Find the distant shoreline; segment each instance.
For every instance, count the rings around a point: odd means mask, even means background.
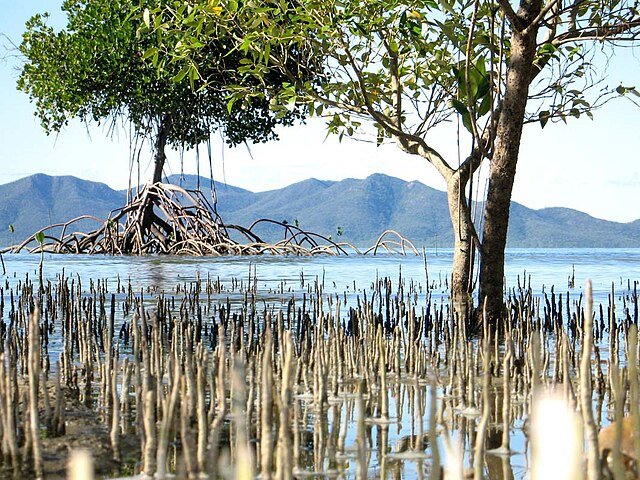
[[[356,245],[372,245],[380,233],[388,229],[396,230],[420,248],[422,243],[430,250],[452,248],[453,236],[445,193],[415,181],[409,182],[380,174],[374,174],[362,180],[323,181],[310,179],[279,189],[263,192],[253,192],[226,184],[217,184],[218,212],[225,223],[248,226],[258,218],[269,218],[294,224],[297,220],[302,229]],[[126,201],[126,191],[112,189],[105,184],[71,177],[36,174],[0,186],[0,247],[16,244],[45,226],[86,214],[106,218],[111,210],[122,207]],[[512,202],[507,248],[511,249],[640,248],[640,219],[626,223],[598,219],[579,211],[565,208],[549,208],[534,210]],[[195,175],[172,175],[167,179],[172,183],[195,189],[198,181]],[[267,242],[282,239],[282,231],[266,228],[261,232]],[[200,186],[206,198],[211,198],[209,178],[200,177]],[[10,224],[15,231],[10,233]]]

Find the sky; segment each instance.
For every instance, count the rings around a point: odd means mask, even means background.
[[[595,112],[595,121],[584,117],[567,124],[549,124],[543,131],[537,123],[525,126],[512,199],[530,208],[567,207],[583,211],[595,217],[622,222],[640,219],[640,108],[621,98]],[[10,40],[18,45],[26,20],[35,13],[47,11],[52,13],[52,26],[58,27],[64,24],[60,0],[0,0],[0,32],[7,37],[0,39],[0,116],[0,185],[39,172],[54,175],[69,175],[105,183],[114,188],[127,188],[129,172],[129,139],[123,129],[110,136],[103,127],[86,125],[75,120],[58,135],[47,136],[33,115],[34,109],[27,96],[15,88],[20,60],[11,49]],[[374,173],[383,173],[409,181],[417,180],[438,189],[445,189],[445,184],[433,167],[424,160],[401,152],[394,143],[377,147],[373,143],[327,137],[322,119],[312,119],[305,125],[279,129],[280,140],[264,144],[229,148],[224,146],[216,134],[213,148],[214,178],[253,191],[276,189],[311,177],[323,180],[340,180],[346,178],[364,178]],[[640,52],[627,51],[615,56],[608,65],[598,66],[607,71],[609,86],[640,84]],[[455,164],[458,150],[450,127],[431,139],[433,145]],[[172,153],[165,173],[180,173],[180,163],[178,153]],[[143,182],[152,174],[150,151],[141,164]],[[195,155],[184,156],[184,173],[196,173]],[[208,162],[201,162],[201,174],[208,174]],[[485,181],[481,177],[479,192],[485,189]]]

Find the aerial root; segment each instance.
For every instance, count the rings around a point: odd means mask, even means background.
[[[374,256],[378,253],[378,249],[382,248],[388,253],[400,253],[405,256],[408,248],[414,255],[419,255],[419,252],[413,243],[394,230],[385,230],[378,238],[375,244],[364,252],[365,255],[372,252]]]
[[[235,255],[260,255],[264,254],[308,256],[320,254],[331,255],[346,255],[350,252],[362,253],[359,249],[347,242],[335,242],[331,239],[287,223],[266,219],[257,220],[247,228],[236,225],[225,225],[215,209],[200,191],[189,190],[175,185],[161,183],[148,184],[143,187],[127,205],[111,212],[106,220],[90,215],[82,215],[66,222],[52,224],[41,230],[43,238],[36,232],[21,243],[4,249],[0,252],[18,253],[24,250],[34,253],[106,254],[110,255],[133,254],[158,254],[208,256]],[[387,230],[378,239],[375,245],[363,252],[377,255],[379,248],[389,253],[399,253],[406,255],[407,249],[416,255],[420,254],[413,244],[395,231]],[[275,243],[265,242],[256,231],[262,228],[282,228],[285,238]],[[81,231],[79,223],[96,222],[99,227],[88,232]],[[231,237],[230,232],[247,241],[242,243]]]

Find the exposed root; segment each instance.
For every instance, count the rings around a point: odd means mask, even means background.
[[[392,230],[385,230],[378,238],[375,244],[364,252],[364,254],[373,253],[373,256],[377,254],[379,248],[383,248],[387,253],[400,253],[405,256],[407,248],[415,255],[419,255],[419,252],[412,242],[405,238],[396,231]],[[392,235],[392,240],[387,238]]]
[[[170,184],[148,184],[125,206],[111,212],[106,221],[90,215],[83,215],[67,222],[50,225],[41,231],[44,236],[42,243],[38,242],[39,231],[20,243],[0,251],[15,253],[25,250],[31,252],[105,254],[110,255],[133,254],[161,254],[207,256],[236,255],[259,255],[263,254],[308,256],[317,254],[346,255],[350,252],[362,253],[357,247],[345,242],[337,243],[326,237],[289,224],[268,219],[259,219],[247,228],[236,225],[225,225],[215,210],[200,191],[189,190]],[[377,255],[379,247],[390,253],[406,253],[407,246],[415,255],[419,254],[414,245],[395,231],[387,230],[378,239],[375,245],[363,252]],[[281,227],[284,232],[283,240],[273,243],[265,242],[257,232],[262,227]],[[99,227],[87,233],[78,230],[78,223],[87,221],[95,221]],[[232,238],[229,232],[235,232],[248,243],[242,243]],[[398,239],[388,240],[387,235],[394,235]]]

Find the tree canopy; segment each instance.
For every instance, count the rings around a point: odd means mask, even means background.
[[[36,114],[47,132],[58,132],[73,118],[98,122],[128,120],[138,134],[154,136],[163,120],[167,121],[167,143],[174,147],[192,147],[207,140],[212,132],[219,128],[223,129],[226,142],[232,146],[246,141],[261,142],[275,138],[274,127],[278,124],[288,125],[300,117],[300,110],[293,110],[282,116],[276,116],[269,110],[269,98],[254,99],[244,108],[228,108],[226,85],[244,81],[231,73],[238,67],[240,56],[231,52],[229,46],[212,38],[197,46],[212,60],[199,68],[198,76],[176,63],[159,72],[146,59],[154,54],[155,37],[149,29],[142,28],[132,12],[138,6],[134,0],[65,0],[63,7],[69,21],[64,29],[57,32],[47,25],[47,15],[36,15],[28,21],[19,50],[26,58],[17,86],[29,95],[36,107]],[[274,71],[269,74],[267,81],[279,82],[279,74]],[[158,9],[170,2],[158,0],[151,4]],[[207,78],[207,88],[201,88],[200,78]],[[176,82],[189,73],[189,82]]]
[[[521,0],[517,6],[507,0],[374,0],[366,3],[355,0],[302,0],[292,3],[272,1],[239,2],[235,0],[191,1],[182,9],[164,10],[153,15],[161,53],[160,65],[178,61],[194,71],[207,62],[196,43],[176,53],[165,38],[205,39],[209,36],[227,37],[244,56],[240,73],[261,85],[257,90],[246,84],[232,88],[231,104],[271,95],[273,110],[286,111],[294,105],[306,105],[310,113],[327,117],[329,132],[352,136],[365,121],[375,126],[379,143],[390,137],[405,151],[424,157],[447,180],[450,209],[455,236],[452,293],[471,292],[472,250],[477,249],[481,257],[480,298],[488,297],[491,316],[501,310],[505,244],[510,202],[523,125],[534,122],[543,127],[550,122],[588,115],[619,94],[639,95],[633,86],[621,85],[609,87],[603,82],[605,71],[591,63],[596,56],[613,52],[621,46],[636,44],[640,30],[640,15],[636,0]],[[443,131],[434,127],[457,119],[468,134],[470,149],[459,158],[448,158],[435,148],[433,140]],[[473,174],[482,162],[489,162],[489,180],[480,233],[471,217]],[[292,49],[311,52],[307,57],[322,62],[322,75],[312,83],[287,67],[286,52]],[[287,83],[275,93],[262,83],[265,73],[275,70],[286,76]],[[217,19],[208,9],[217,5]]]
[[[511,36],[518,32],[500,2],[476,1],[398,1],[380,0],[368,2],[325,0],[293,2],[178,2],[183,8],[151,11],[159,34],[162,68],[178,60],[193,75],[199,75],[198,69],[209,62],[209,57],[197,45],[209,36],[226,37],[243,56],[239,72],[246,78],[258,80],[259,88],[253,82],[234,85],[230,99],[232,104],[271,95],[273,109],[282,110],[296,104],[308,104],[311,113],[326,116],[331,133],[350,136],[357,131],[362,119],[374,122],[379,134],[378,139],[394,138],[414,152],[413,142],[429,144],[428,138],[434,127],[458,114],[466,130],[477,137],[477,144],[488,123],[495,123],[504,91],[510,56]],[[602,50],[617,43],[636,40],[637,14],[633,2],[560,1],[551,0],[535,21],[542,32],[536,43],[534,75],[528,80],[532,87],[526,121],[541,123],[589,114],[614,93],[612,88],[607,89],[592,62],[594,40],[602,44]],[[310,52],[302,61],[323,62],[322,76],[301,78],[285,60],[292,49]],[[261,84],[265,73],[281,71],[289,80],[275,91],[267,84]],[[184,40],[185,47],[177,51],[171,46],[176,35]],[[619,93],[636,91],[623,86]],[[438,169],[439,160],[431,157]]]
[[[236,75],[245,57],[229,43],[230,37],[220,38],[212,36],[202,40],[189,39],[188,48],[196,48],[209,60],[196,69],[173,61],[159,71],[151,62],[158,54],[155,26],[150,23],[150,10],[170,9],[174,3],[169,0],[151,0],[141,9],[135,0],[66,0],[62,7],[67,16],[67,26],[58,32],[47,26],[47,14],[36,15],[29,20],[19,49],[25,60],[17,86],[29,95],[36,108],[36,114],[47,133],[58,132],[73,119],[107,124],[112,129],[120,122],[153,145],[155,156],[153,176],[145,188],[111,219],[100,228],[84,236],[79,244],[74,237],[68,241],[83,251],[94,251],[99,247],[108,251],[130,253],[197,251],[228,251],[229,241],[227,232],[215,209],[199,196],[161,185],[166,157],[165,147],[190,148],[209,140],[211,133],[221,128],[227,143],[232,146],[246,141],[261,142],[277,138],[276,125],[288,125],[303,118],[304,107],[295,106],[284,112],[272,112],[269,94],[251,98],[234,106],[228,103],[228,86],[252,82],[254,89],[266,84],[278,90],[287,77],[277,70],[268,71],[260,81]],[[187,48],[184,39],[164,37],[166,42],[173,41],[171,48],[177,52]],[[312,73],[298,71],[301,76]],[[291,51],[294,61],[297,53]],[[183,206],[178,197],[187,203]]]

